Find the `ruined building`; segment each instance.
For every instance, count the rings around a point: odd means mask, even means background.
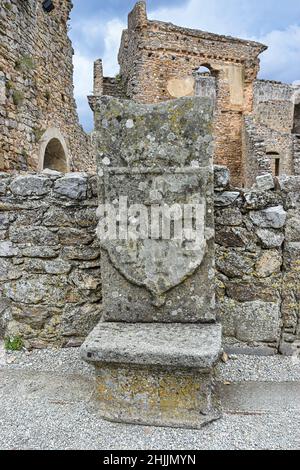
[[[143,103],[154,103],[180,97],[196,95],[200,96],[213,94],[216,87],[217,95],[215,129],[216,146],[215,159],[217,164],[223,164],[229,167],[235,184],[250,186],[255,182],[256,176],[271,172],[275,175],[286,174],[300,174],[299,158],[300,152],[299,127],[300,105],[300,86],[292,86],[274,82],[257,80],[259,69],[259,55],[267,49],[265,45],[255,42],[179,27],[169,23],[148,20],[145,1],[140,1],[128,16],[128,29],[123,32],[119,54],[120,74],[115,78],[103,77],[101,61],[95,61],[94,97],[102,94],[131,99]],[[90,103],[93,109],[93,97],[90,97]]]
[[[73,92],[73,68],[72,61],[73,49],[67,34],[69,14],[72,7],[71,0],[0,0],[0,167],[0,171],[40,171],[47,168],[63,171],[78,170],[88,170],[93,168],[93,161],[88,137],[79,124]]]

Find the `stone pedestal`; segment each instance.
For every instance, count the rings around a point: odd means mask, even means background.
[[[103,305],[103,320],[87,339],[82,348],[83,359],[95,365],[97,380],[97,392],[102,416],[110,420],[150,425],[198,428],[220,416],[214,397],[213,370],[221,352],[221,327],[216,324],[214,285],[215,270],[213,198],[213,154],[212,123],[214,104],[210,98],[187,98],[150,106],[103,96],[95,101],[95,145],[98,150],[99,216],[98,236],[100,240]]]
[[[221,329],[220,325],[142,324],[102,323],[94,330],[82,348],[82,358],[95,366],[96,372],[97,394],[101,415],[109,421],[159,426],[198,428],[220,417],[219,405],[214,394],[213,367],[218,360],[221,346]]]

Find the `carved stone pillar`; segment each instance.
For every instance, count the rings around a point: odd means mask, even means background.
[[[102,96],[95,104],[96,144],[98,155],[99,195],[99,222],[98,233],[101,244],[104,319],[88,338],[82,348],[82,358],[95,365],[97,377],[97,389],[102,416],[110,420],[162,426],[198,427],[219,417],[213,386],[213,368],[219,357],[221,348],[221,327],[216,323],[214,285],[213,146],[212,130],[213,101],[207,98],[186,98],[156,105],[143,105]]]

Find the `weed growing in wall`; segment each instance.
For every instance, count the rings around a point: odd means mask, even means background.
[[[18,351],[22,350],[24,346],[23,341],[21,337],[8,337],[6,338],[5,339],[5,349],[8,351]]]

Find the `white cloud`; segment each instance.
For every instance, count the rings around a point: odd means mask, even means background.
[[[253,25],[256,18],[261,22],[263,18],[258,8],[258,6],[251,2],[238,1],[239,7],[235,0],[209,0],[190,0],[187,4],[183,6],[171,8],[160,8],[155,11],[149,13],[149,18],[165,21],[192,28],[204,30],[220,34],[233,35],[238,37],[252,39],[266,44],[269,48],[261,57],[261,76],[265,78],[288,82],[292,82],[300,78],[300,25],[291,25],[282,30],[274,30],[264,35],[253,37]]]
[[[121,38],[122,32],[126,27],[126,25],[118,19],[113,19],[107,23],[106,27],[105,40],[105,51],[103,56],[103,60],[104,74],[108,76],[114,76],[118,73],[119,69],[117,58],[120,45]]]
[[[117,74],[119,69],[117,58],[122,32],[125,26],[119,19],[113,19],[107,23],[104,28],[101,23],[97,30],[98,21],[89,22],[90,29],[86,29],[86,35],[85,39],[92,40],[99,40],[100,34],[104,34],[104,41],[105,47],[102,59],[103,59],[104,75],[113,76]],[[75,98],[82,98],[92,93],[93,87],[93,64],[97,57],[86,54],[77,48],[73,59],[74,69],[74,76]],[[85,30],[85,28],[82,24],[82,29]]]
[[[91,55],[88,46],[92,44],[93,47],[104,39],[104,51],[102,55],[104,70],[104,75],[113,76],[117,74],[119,69],[117,58],[122,32],[126,26],[118,19],[113,19],[104,24],[96,18],[95,19],[73,24],[72,29],[73,35],[81,39],[76,41],[75,54],[73,59],[74,69],[74,93],[77,104],[78,112],[84,125],[90,130],[92,123],[91,114],[87,102],[87,96],[92,94],[93,86],[93,63],[98,57]],[[79,44],[82,40],[82,45]]]
[[[269,46],[268,51],[263,54],[261,58],[261,76],[271,79],[273,78],[277,80],[291,83],[300,78],[300,26],[291,26],[282,31],[278,30],[273,31],[262,37],[257,39]]]
[[[289,21],[283,22],[281,31],[278,27],[271,32],[273,2],[268,0],[259,8],[258,1],[238,0],[189,0],[183,6],[159,8],[148,13],[149,18],[170,22],[183,26],[229,35],[256,40],[269,46],[269,50],[262,55],[261,77],[288,82],[292,82],[300,78],[300,25],[288,25]],[[106,23],[101,17],[94,17],[88,20],[72,23],[72,36],[74,40],[75,51],[74,64],[75,69],[74,73],[75,95],[78,105],[79,114],[86,120],[88,106],[86,97],[93,90],[93,62],[101,55],[103,59],[104,72],[105,76],[114,76],[118,71],[117,58],[122,31],[127,26],[117,16]],[[270,33],[262,34],[256,32],[269,29]],[[273,12],[275,17],[281,17],[279,10]],[[98,56],[91,55],[96,51]],[[97,52],[97,45],[99,45],[99,52]]]
[[[235,34],[241,36],[245,35],[246,26],[249,20],[246,10],[241,11],[242,15],[237,18],[237,7],[236,0],[189,0],[185,5],[171,8],[165,7],[149,12],[149,18],[172,23],[181,26],[213,32],[221,34]]]

